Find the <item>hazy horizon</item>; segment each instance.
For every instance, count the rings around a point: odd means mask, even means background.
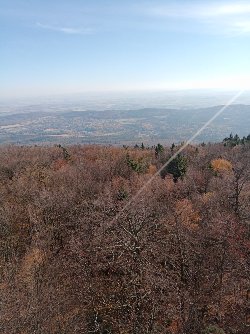
[[[56,94],[18,97],[12,98],[0,98],[0,113],[7,113],[20,110],[25,111],[25,108],[34,105],[36,112],[47,110],[46,108],[54,107],[56,111],[65,110],[123,110],[134,110],[146,108],[171,108],[182,109],[208,107],[223,105],[227,104],[238,91],[232,90],[207,90],[201,89],[193,90],[159,90],[115,91],[97,91],[81,92],[69,94]],[[250,95],[249,91],[244,91],[232,104],[250,105]]]

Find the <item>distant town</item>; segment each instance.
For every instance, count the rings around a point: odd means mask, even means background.
[[[103,103],[103,110],[98,103],[81,104],[64,103],[19,105],[10,107],[2,104],[0,110],[0,144],[51,144],[55,143],[72,144],[108,144],[117,145],[143,143],[147,145],[153,145],[159,142],[167,144],[186,141],[222,107],[220,105],[213,107],[179,107],[173,103],[174,107],[170,108],[164,108],[159,106],[135,109],[142,104],[135,105],[131,103],[121,103],[120,105]],[[197,142],[214,142],[219,141],[232,132],[244,136],[249,134],[250,114],[250,105],[237,104],[230,107],[223,113],[197,138]],[[96,109],[86,109],[92,107]]]

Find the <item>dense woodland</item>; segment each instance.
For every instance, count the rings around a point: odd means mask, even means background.
[[[179,146],[164,147],[160,144],[150,149],[141,144],[134,147],[74,146],[34,147],[0,146],[0,334],[69,334],[74,333],[119,334],[248,334],[250,329],[250,140],[231,136],[222,143],[190,146],[177,155]],[[162,168],[170,157],[174,157],[166,167]],[[160,173],[152,177],[160,169]]]

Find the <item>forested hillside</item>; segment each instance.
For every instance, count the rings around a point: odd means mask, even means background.
[[[6,334],[69,334],[74,333],[119,334],[210,334],[248,334],[250,327],[250,152],[249,139],[230,136],[223,143],[194,146],[189,146],[169,164],[152,180],[153,175],[178,151],[179,146],[165,147],[161,145],[147,149],[143,144],[135,147],[73,146],[35,147],[0,146],[0,332]]]

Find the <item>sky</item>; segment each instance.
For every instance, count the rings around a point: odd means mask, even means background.
[[[250,87],[250,1],[203,1],[123,0],[0,0],[0,97],[8,97],[36,96],[58,94],[67,94],[94,91],[178,90],[185,89],[241,89]]]

